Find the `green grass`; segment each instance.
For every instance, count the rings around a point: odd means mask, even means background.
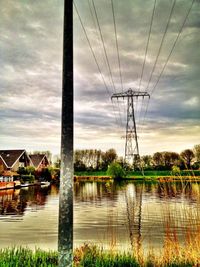
[[[153,178],[160,177],[171,176],[172,174],[171,170],[161,170],[163,171],[155,170],[149,170],[145,171],[144,172],[145,177],[149,177]],[[78,176],[107,176],[107,172],[105,171],[90,171],[76,172],[75,170],[75,175]],[[184,170],[180,172],[180,176],[200,176],[200,171],[198,170],[191,171],[189,170]],[[144,178],[141,173],[140,171],[129,171],[127,174],[127,178],[132,177],[136,177],[142,179]]]
[[[142,257],[138,258],[134,257],[131,253],[123,253],[119,254],[111,252],[107,252],[95,246],[90,246],[85,244],[81,247],[76,249],[74,252],[74,267],[141,267],[156,267],[154,266],[163,267],[188,267],[197,266],[195,261],[185,259],[176,257],[170,260],[161,260],[155,257],[150,257],[146,259]],[[34,252],[27,248],[17,247],[19,248],[9,248],[0,250],[0,266],[3,267],[54,267],[58,266],[58,253],[51,251],[43,251],[38,249]]]
[[[90,246],[86,244],[81,247],[75,250],[74,257],[74,266],[77,267],[157,267],[189,267],[196,266],[195,261],[186,259],[181,257],[175,257],[169,261],[170,260],[161,259],[154,256],[156,255],[151,255],[146,258],[142,257],[135,257],[130,253],[123,253],[119,254],[111,252],[107,252],[102,250],[95,246]]]
[[[124,266],[131,267],[138,267],[140,266],[136,259],[131,255],[127,253],[128,254],[114,254],[106,252],[104,252],[95,246],[90,246],[86,244],[81,247],[75,250],[74,257],[74,266],[79,267],[126,267]]]
[[[111,266],[122,267],[126,266],[129,267],[138,267],[140,266],[135,259],[134,259],[129,255],[118,255],[114,256],[107,254],[103,254],[101,255],[96,256],[90,255],[88,255],[83,258],[81,262],[78,266],[83,267],[113,267]]]
[[[48,251],[48,252],[38,249],[34,252],[31,250],[27,248],[18,247],[18,248],[14,247],[13,248],[9,248],[3,249],[0,250],[0,266],[3,267],[53,267],[58,266],[58,253],[56,252]]]
[[[107,176],[107,172],[105,171],[83,171],[79,172],[75,171],[75,175],[80,176]]]
[[[170,170],[148,170],[144,171],[144,173],[145,176],[150,176],[154,177],[159,176],[170,176],[172,175],[172,171]],[[196,176],[200,176],[200,171],[198,170],[183,170],[181,171],[180,172],[180,176],[191,176],[195,175]],[[128,172],[128,176],[141,176],[141,172],[137,171],[130,171],[132,172]]]

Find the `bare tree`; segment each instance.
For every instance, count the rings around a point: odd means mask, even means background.
[[[157,152],[153,154],[153,160],[156,166],[161,166],[163,163],[163,156],[161,152]]]
[[[151,167],[152,163],[152,156],[150,155],[145,155],[141,157],[143,166],[146,168],[147,168]]]
[[[193,151],[191,149],[187,149],[183,151],[182,151],[180,155],[184,161],[188,169],[192,168],[191,167],[191,162],[194,158],[195,157]]]
[[[117,159],[117,155],[116,150],[111,148],[112,149],[107,150],[106,152],[102,154],[102,157],[104,168],[107,168],[109,164],[110,164]]]
[[[193,150],[194,152],[195,157],[197,162],[200,162],[200,144],[196,145],[195,145]]]

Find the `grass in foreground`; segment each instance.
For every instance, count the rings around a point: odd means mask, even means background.
[[[138,267],[140,266],[136,259],[131,255],[129,254],[115,254],[107,252],[101,250],[95,246],[90,246],[86,244],[81,247],[76,249],[74,253],[74,266],[79,267],[87,267],[85,266],[92,267],[126,267],[124,266],[131,267]]]
[[[199,266],[196,257],[192,257],[183,251],[183,254],[179,249],[179,253],[175,250],[171,251],[171,255],[164,253],[162,257],[157,257],[153,254],[145,258],[141,255],[137,258],[131,253],[118,254],[111,251],[109,252],[104,251],[99,248],[95,246],[90,246],[85,244],[81,247],[74,250],[74,267],[141,267],[190,267]],[[48,252],[38,249],[34,252],[27,248],[20,248],[12,248],[4,249],[0,250],[0,266],[3,267],[53,267],[58,266],[58,253],[50,251]]]
[[[137,257],[130,253],[119,254],[112,252],[106,252],[94,246],[85,245],[80,248],[76,249],[74,255],[74,266],[77,267],[190,267],[199,266],[198,258],[192,258],[191,256],[187,258],[188,254],[183,251],[179,250],[179,252],[177,255],[177,251],[171,251],[169,255],[165,255],[166,251],[161,257],[155,256],[155,254],[149,255],[145,258],[141,255]]]
[[[3,267],[53,267],[58,266],[58,254],[57,252],[49,251],[45,251],[38,249],[34,252],[31,250],[27,248],[17,247],[18,248],[14,247],[13,248],[9,248],[3,249],[0,250],[0,266]]]

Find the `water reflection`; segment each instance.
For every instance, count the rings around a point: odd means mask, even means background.
[[[191,238],[198,233],[200,233],[200,184],[196,183],[145,183],[123,182],[119,183],[108,181],[110,182],[75,182],[74,187],[74,239],[75,247],[87,243],[94,243],[110,249],[133,249],[137,251],[150,248],[160,249],[165,242],[166,238],[175,236],[181,243],[187,238]],[[56,186],[44,187],[34,187],[24,188],[18,190],[10,190],[0,191],[0,232],[1,240],[0,247],[6,247],[12,245],[27,245],[33,248],[36,246],[48,249],[57,249],[58,215],[58,198],[59,190]]]
[[[1,239],[0,246],[1,248],[15,245],[22,245],[32,247],[30,248],[40,247],[44,249],[57,249],[57,239],[58,217],[58,188],[52,185],[53,186],[47,187],[34,186],[15,190],[0,190],[0,233]]]
[[[38,186],[31,186],[33,187],[29,187],[21,189],[16,190],[12,189],[8,190],[1,190],[0,193],[0,215],[4,216],[0,216],[0,220],[2,220],[6,219],[6,216],[16,215],[21,216],[25,215],[24,214],[25,210],[30,209],[33,211],[36,209],[36,211],[39,207],[40,209],[45,205],[47,198],[48,195],[50,191],[50,188],[46,187],[47,188],[42,188]]]
[[[170,200],[183,198],[191,202],[195,202],[199,201],[200,194],[199,189],[200,184],[195,182],[196,183],[185,182],[179,183],[181,182],[170,182],[159,183],[161,182],[155,183],[149,182],[145,183],[139,182],[135,183],[131,182],[120,182],[116,183],[111,181],[103,183],[99,182],[76,182],[74,185],[74,196],[77,201],[89,202],[93,202],[97,200],[100,200],[105,197],[109,199],[115,199],[121,192],[125,190],[128,195],[132,197],[140,198],[141,192],[141,186],[144,194],[151,198],[157,198],[161,201],[165,201]]]
[[[105,183],[87,182],[77,182],[74,187],[75,191],[75,239],[76,245],[80,245],[85,242],[100,244],[107,248],[125,249],[130,248],[139,251],[143,245],[144,249],[148,247],[161,248],[170,232],[175,233],[180,242],[183,242],[189,229],[191,233],[197,232],[200,226],[200,185],[197,183],[189,183],[185,182],[179,183],[137,183],[129,182],[117,183],[109,182]]]
[[[197,183],[183,182],[185,183],[169,183],[165,182],[167,183],[158,183],[157,190],[157,194],[159,197],[159,198],[164,200],[169,199],[179,199],[183,198],[188,200],[190,202],[195,202],[199,201],[199,184]]]

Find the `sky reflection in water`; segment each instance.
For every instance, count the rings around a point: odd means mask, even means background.
[[[161,248],[167,231],[173,233],[175,228],[177,237],[182,243],[188,230],[195,233],[200,225],[200,184],[194,183],[180,184],[182,183],[167,183],[159,184],[145,183],[147,184],[128,182],[120,183],[106,182],[108,183],[85,182],[76,183],[74,186],[74,239],[75,247],[85,243],[93,243],[104,246],[105,248],[120,249],[125,249],[133,247],[138,248],[143,244],[143,248],[155,247],[153,248]],[[7,247],[13,245],[27,245],[32,248],[39,247],[46,249],[57,249],[58,206],[58,196],[59,192],[56,186],[42,188],[38,187],[31,187],[19,190],[15,190],[0,191],[0,234],[1,238],[0,247]]]

